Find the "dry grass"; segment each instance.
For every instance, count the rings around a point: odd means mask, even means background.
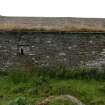
[[[56,31],[61,32],[105,32],[105,19],[97,19],[93,18],[95,19],[83,18],[51,18],[43,17],[45,18],[37,17],[0,17],[0,31],[37,31],[54,32],[58,32]]]

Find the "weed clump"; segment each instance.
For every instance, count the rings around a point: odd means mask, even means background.
[[[91,79],[100,80],[104,80],[105,78],[105,68],[102,68],[102,70],[98,70],[97,68],[93,68],[79,67],[67,67],[63,65],[57,65],[59,66],[51,67],[44,67],[44,66],[42,67],[38,66],[32,67],[32,70],[28,70],[28,72],[19,67],[20,68],[14,68],[14,69],[9,71],[6,75],[8,75],[13,82],[13,83],[17,84],[15,83],[27,82],[27,81],[31,79],[29,78],[36,78],[38,77],[39,79],[39,76],[41,80],[42,80],[41,78],[43,78],[43,81],[47,81],[51,78],[60,79],[85,79],[89,80]],[[46,77],[46,79],[44,78],[43,77]],[[42,82],[40,81],[38,81],[38,82]]]
[[[9,103],[8,105],[29,105],[25,97],[19,97]]]

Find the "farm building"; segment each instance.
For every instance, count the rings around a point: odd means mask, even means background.
[[[43,66],[50,66],[57,65],[61,64],[69,66],[87,66],[92,67],[97,66],[99,67],[105,64],[105,19],[87,18],[75,18],[65,17],[60,18],[36,17],[7,17],[1,16],[0,19],[0,69],[2,69],[6,68],[15,64],[26,63],[30,63]]]

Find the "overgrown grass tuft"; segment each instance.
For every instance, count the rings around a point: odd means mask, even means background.
[[[105,67],[103,68],[101,69],[103,70],[98,70],[97,68],[93,68],[79,67],[74,67],[70,68],[72,67],[67,67],[63,65],[57,65],[59,66],[51,67],[43,67],[45,66],[41,67],[37,66],[31,68],[31,70],[28,70],[28,73],[25,69],[24,71],[23,68],[19,68],[16,70],[11,70],[13,71],[9,73],[13,75],[16,77],[19,77],[14,75],[14,74],[18,75],[19,73],[20,77],[22,73],[23,76],[22,77],[26,78],[28,76],[34,76],[39,77],[41,76],[50,78],[63,79],[88,79],[88,80],[90,79],[101,80],[105,79]],[[15,72],[19,71],[18,72],[18,73]]]
[[[12,82],[16,84],[19,83],[23,83],[28,81],[29,80],[31,79],[29,78],[35,78],[33,77],[38,78],[36,77],[40,78],[39,77],[41,78],[46,77],[48,79],[55,79],[53,78],[58,79],[75,79],[79,80],[77,79],[92,80],[90,79],[99,80],[104,80],[105,78],[105,68],[101,69],[103,70],[98,70],[97,68],[93,68],[79,67],[74,67],[70,68],[63,65],[59,65],[55,67],[50,68],[52,67],[43,67],[35,66],[30,68],[32,69],[28,70],[22,67],[15,67],[17,68],[13,67],[12,69],[6,70],[9,72],[2,72],[1,70],[0,75],[7,75]]]

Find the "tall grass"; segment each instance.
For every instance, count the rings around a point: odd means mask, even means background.
[[[59,66],[51,67],[42,67],[38,66],[28,67],[31,69],[27,70],[27,68],[19,66],[12,67],[5,72],[0,72],[0,91],[0,96],[2,97],[6,97],[7,99],[6,101],[8,101],[8,98],[10,95],[11,97],[10,101],[11,100],[15,98],[17,98],[11,102],[10,103],[9,105],[25,105],[23,104],[27,105],[29,103],[33,103],[29,105],[35,105],[33,104],[38,102],[36,100],[35,98],[38,98],[38,100],[44,97],[60,95],[65,94],[70,94],[74,96],[78,97],[86,103],[90,103],[85,105],[92,105],[94,104],[92,103],[96,103],[94,105],[102,105],[99,103],[100,104],[96,104],[97,102],[93,99],[99,99],[96,97],[105,97],[104,94],[105,90],[105,86],[104,82],[105,78],[105,70],[103,66],[103,69],[99,71],[97,68],[76,67],[74,67],[70,68],[63,65],[57,65]],[[104,102],[104,100],[102,99],[97,100],[100,102]],[[30,100],[30,97],[33,99],[33,96],[35,100]],[[26,97],[27,98],[29,98],[28,101],[29,101],[28,103]],[[97,80],[103,80],[101,81],[95,81]],[[101,104],[104,105],[105,105],[105,103]],[[98,82],[98,86],[97,84]]]
[[[64,79],[88,79],[88,80],[90,79],[101,80],[105,79],[105,68],[101,69],[103,70],[98,70],[97,68],[93,68],[79,67],[72,67],[72,68],[64,66],[65,65],[59,65],[55,67],[45,67],[35,66],[30,69],[32,70],[28,70],[22,67],[16,67],[15,69],[15,67],[10,70],[7,71],[9,72],[5,74],[7,75],[8,75],[13,82],[16,83],[22,82],[26,82],[30,79],[29,78],[46,77],[49,78]],[[2,73],[3,74],[4,74],[6,73]]]

